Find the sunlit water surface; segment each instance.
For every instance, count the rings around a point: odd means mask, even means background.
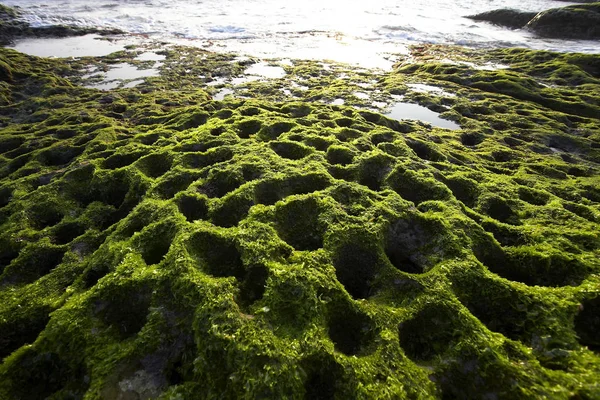
[[[499,8],[513,8],[525,11],[537,11],[570,4],[551,0],[490,0],[486,1],[464,0],[312,0],[295,1],[265,0],[94,0],[55,0],[51,2],[38,0],[1,0],[2,4],[21,7],[26,13],[26,19],[35,26],[45,26],[59,24],[113,28],[164,40],[194,45],[217,51],[231,51],[259,57],[286,57],[308,59],[325,59],[360,64],[366,67],[389,67],[390,54],[406,52],[406,45],[418,43],[456,44],[480,47],[497,47],[514,46],[563,51],[600,52],[600,43],[588,41],[569,41],[541,39],[524,30],[508,30],[485,23],[472,21],[463,16]]]

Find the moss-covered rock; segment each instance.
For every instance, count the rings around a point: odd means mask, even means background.
[[[527,23],[526,28],[541,36],[571,39],[579,39],[592,40],[600,38],[600,3],[593,3],[589,4],[577,5],[551,9],[541,12]]]
[[[22,37],[56,37],[79,36],[92,33],[109,34],[123,33],[116,29],[109,30],[74,26],[60,25],[38,27],[32,26],[20,18],[22,13],[20,9],[7,6],[0,4],[0,46],[8,45],[16,39]]]
[[[179,73],[181,47],[168,52],[169,69],[138,87],[103,92],[79,86],[81,67],[98,60],[46,60],[0,49],[0,71],[10,71],[11,79],[2,84],[4,101],[0,113],[0,398],[160,398],[164,399],[345,398],[597,398],[600,364],[597,317],[600,279],[599,92],[598,56],[506,49],[469,54],[468,50],[432,46],[414,50],[412,63],[377,77],[380,92],[402,93],[412,81],[428,82],[459,95],[442,99],[421,93],[410,100],[444,107],[463,129],[451,131],[412,121],[396,121],[373,111],[307,100],[310,96],[350,92],[349,87],[315,89],[338,79],[315,63],[294,60],[286,86],[299,76],[316,80],[303,100],[279,102],[265,84],[252,89],[253,99],[231,96],[215,102],[204,80]],[[182,63],[193,72],[235,74],[244,69],[234,56],[203,53]],[[505,69],[477,70],[475,63],[501,63]],[[449,56],[471,64],[448,64]]]
[[[486,21],[497,25],[504,26],[514,29],[518,29],[523,27],[538,14],[534,12],[527,12],[511,9],[498,9],[464,17],[477,21]]]

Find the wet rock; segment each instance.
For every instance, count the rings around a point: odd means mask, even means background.
[[[499,9],[485,12],[478,14],[467,16],[465,17],[477,21],[485,21],[496,25],[505,26],[514,29],[518,29],[524,27],[531,19],[537,15],[535,12],[524,12],[513,9]]]
[[[600,39],[600,4],[595,3],[587,5],[576,5],[552,9],[544,11],[535,16],[525,27],[541,36],[568,39],[576,39],[589,40]]]
[[[20,19],[21,13],[20,8],[11,8],[0,4],[0,45],[3,46],[11,44],[16,39],[20,37],[59,37],[78,36],[95,33],[102,34],[118,34],[123,32],[116,29],[106,30],[95,28],[91,28],[61,25],[38,27],[33,27],[26,22]]]

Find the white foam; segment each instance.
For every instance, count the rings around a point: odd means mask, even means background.
[[[464,16],[500,8],[513,8],[525,11],[539,11],[564,4],[549,0],[489,0],[485,2],[473,0],[375,0],[368,2],[361,0],[305,0],[301,2],[282,2],[278,0],[229,0],[224,4],[222,0],[157,0],[133,1],[95,0],[92,4],[87,0],[54,1],[38,0],[2,0],[3,4],[21,7],[26,13],[25,18],[36,27],[63,24],[92,27],[118,28],[128,32],[150,35],[155,38],[175,42],[181,40],[188,44],[221,51],[232,51],[266,59],[277,58],[327,59],[370,67],[389,69],[393,61],[393,54],[406,53],[406,46],[415,43],[463,44],[471,46],[499,47],[515,46],[564,51],[600,52],[600,41],[568,41],[553,39],[542,39],[524,30],[510,30],[483,22],[468,20]]]

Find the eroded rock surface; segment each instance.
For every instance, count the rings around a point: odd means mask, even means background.
[[[282,80],[252,83],[237,94],[217,102],[205,81],[244,69],[233,57],[177,47],[166,50],[163,76],[146,79],[140,86],[104,92],[79,86],[81,70],[90,60],[50,60],[26,56],[11,50],[0,49],[0,319],[0,398],[158,398],[162,399],[319,398],[597,398],[600,361],[597,336],[600,277],[600,74],[598,56],[505,49],[486,52],[436,46],[421,46],[391,72],[377,76],[361,71],[342,84],[331,67],[294,59]],[[374,84],[378,95],[403,95],[459,123],[461,130],[444,130],[416,120],[394,120],[364,106],[365,99],[353,98],[351,85],[361,79]],[[427,83],[457,96],[410,91],[408,84]],[[318,103],[343,96],[357,107]],[[300,98],[281,97],[285,87]],[[306,89],[296,89],[299,78]]]

